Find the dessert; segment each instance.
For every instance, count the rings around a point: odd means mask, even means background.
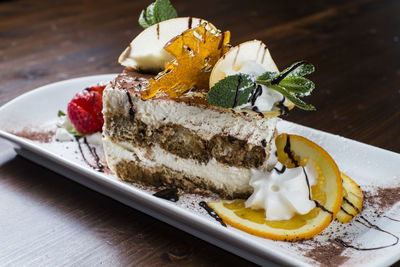
[[[279,118],[262,118],[255,120],[248,116],[241,114],[235,114],[227,110],[211,107],[204,100],[197,96],[200,92],[192,92],[177,98],[162,97],[150,99],[145,101],[140,98],[140,89],[146,85],[147,80],[135,72],[125,70],[104,92],[104,107],[103,112],[105,119],[103,131],[104,137],[103,141],[109,167],[124,181],[139,182],[159,186],[171,186],[183,189],[188,192],[195,192],[201,190],[210,190],[229,197],[246,197],[252,192],[249,183],[251,175],[251,170],[260,168],[271,169],[274,164],[273,145],[272,140],[276,133],[275,126]]]
[[[250,233],[275,240],[295,241],[310,238],[324,229],[336,218],[341,222],[347,222],[362,209],[362,193],[351,179],[340,172],[333,159],[322,148],[303,137],[277,133],[276,126],[280,115],[285,115],[296,106],[307,111],[316,109],[299,98],[309,95],[315,86],[312,82],[304,77],[314,71],[314,66],[306,61],[299,61],[280,72],[274,62],[266,45],[257,40],[245,42],[234,47],[230,45],[230,33],[221,31],[205,20],[190,17],[177,19],[168,1],[159,0],[143,12],[139,21],[146,29],[136,37],[119,57],[119,61],[126,69],[104,88],[102,99],[102,113],[99,113],[98,92],[89,90],[77,95],[68,106],[68,116],[78,133],[85,134],[94,131],[104,116],[103,135],[103,145],[108,167],[123,181],[166,189],[158,192],[155,196],[178,201],[177,188],[186,193],[216,193],[223,200],[207,203],[203,201],[199,204],[224,225],[229,224]],[[170,11],[167,20],[157,18],[161,3]]]

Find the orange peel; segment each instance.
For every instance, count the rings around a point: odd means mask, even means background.
[[[335,219],[342,223],[347,223],[355,216],[362,211],[363,205],[363,200],[364,198],[363,193],[358,184],[353,181],[350,177],[343,173],[341,173],[341,177],[343,182],[343,199],[340,211],[338,213]]]

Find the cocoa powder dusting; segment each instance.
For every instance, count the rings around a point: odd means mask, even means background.
[[[317,243],[313,245],[313,249],[310,250],[304,255],[316,261],[321,263],[320,267],[321,266],[339,266],[341,265],[349,259],[350,258],[346,256],[342,256],[341,254],[345,249],[344,247],[338,244],[333,241],[329,241],[329,243],[327,244],[321,244]]]
[[[383,212],[390,208],[398,202],[400,201],[400,186],[388,188],[382,187],[378,187],[374,190],[368,191],[364,191],[365,203],[367,206],[371,206],[376,208]]]
[[[21,137],[32,140],[33,141],[37,141],[43,143],[47,143],[51,141],[55,133],[54,131],[34,131],[28,128],[24,128],[23,130],[16,132],[11,131],[10,133],[15,135]]]

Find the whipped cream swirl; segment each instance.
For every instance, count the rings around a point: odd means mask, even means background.
[[[269,174],[259,170],[254,170],[249,184],[254,188],[254,193],[245,201],[245,206],[254,209],[266,209],[266,220],[288,220],[297,214],[305,215],[316,206],[315,202],[311,200],[311,187],[317,183],[318,173],[313,163],[310,159],[305,167],[287,168],[278,162],[272,171]]]

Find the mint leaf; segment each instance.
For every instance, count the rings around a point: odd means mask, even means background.
[[[157,23],[162,21],[174,18],[178,17],[177,12],[172,5],[169,0],[156,0],[154,10],[154,16]]]
[[[148,28],[149,26],[153,25],[152,19],[153,15],[153,9],[154,3],[150,5],[146,10],[142,10],[138,21],[140,25],[144,28]]]
[[[240,73],[239,74],[228,76],[221,80],[216,83],[209,91],[205,99],[212,105],[227,108],[232,108],[248,103],[249,97],[252,92],[256,87],[256,85],[251,75]]]
[[[289,77],[300,76],[302,77],[306,75],[310,74],[315,71],[315,67],[311,64],[305,61],[301,61],[293,64],[288,68],[281,72],[284,73],[287,71],[291,70],[287,76]]]
[[[58,117],[62,117],[67,115],[63,112],[63,111],[59,110],[57,114]]]
[[[310,95],[315,86],[313,82],[303,77],[297,77],[289,76],[291,77],[287,77],[280,82],[278,86],[284,87],[287,91],[295,93],[299,95],[300,96],[305,96]]]
[[[300,76],[300,77],[310,73],[314,71],[314,67],[312,64],[308,63],[305,61],[301,61],[293,64],[288,68],[284,70],[276,77],[271,81],[271,84],[278,84],[284,79],[287,77],[296,77]]]
[[[270,88],[273,89],[279,92],[299,108],[301,109],[310,111],[311,110],[316,110],[316,109],[313,105],[307,104],[288,91],[283,87],[279,85],[270,85],[269,89]]]
[[[138,23],[144,28],[146,28],[152,25],[159,23],[159,22],[177,17],[177,13],[173,6],[172,5],[169,0],[156,0],[155,2],[149,5],[146,9],[141,12]]]
[[[257,78],[257,81],[267,81],[272,79],[278,76],[280,74],[277,72],[270,72],[268,71],[266,72]]]

